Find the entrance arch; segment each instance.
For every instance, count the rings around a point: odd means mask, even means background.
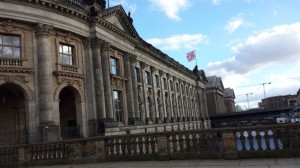
[[[13,144],[26,143],[26,114],[25,103],[27,97],[28,99],[28,95],[24,95],[24,93],[21,87],[15,84],[11,83],[8,83],[0,85],[0,119],[0,145],[3,144],[7,145],[8,144]]]
[[[78,138],[80,135],[80,130],[79,126],[78,115],[80,116],[80,114],[78,114],[79,109],[77,109],[76,105],[79,101],[80,103],[80,98],[76,89],[70,86],[63,87],[59,94],[59,107],[60,121],[60,125],[61,137],[64,139]]]

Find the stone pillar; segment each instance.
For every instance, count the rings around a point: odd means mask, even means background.
[[[172,122],[173,116],[173,108],[171,108],[172,106],[171,96],[170,85],[170,74],[168,73],[166,74],[167,78],[166,80],[167,84],[167,88],[165,88],[168,92],[168,97],[167,102],[168,100],[167,111],[167,116],[168,122]]]
[[[156,121],[157,112],[156,109],[157,102],[155,94],[156,94],[155,89],[155,75],[154,75],[156,70],[155,67],[150,66],[152,67],[150,67],[151,73],[151,79],[152,79],[151,81],[152,91],[153,89],[152,94],[152,100],[151,111],[149,112],[152,112],[152,120],[154,124]]]
[[[103,78],[102,64],[101,55],[101,50],[100,48],[104,41],[96,37],[92,39],[91,40],[92,54],[93,64],[94,78],[95,90],[96,94],[95,95],[96,103],[96,108],[97,120],[104,121],[105,121],[106,117],[105,104],[104,85]]]
[[[174,91],[174,103],[176,103],[172,106],[176,106],[174,108],[174,114],[175,122],[178,122],[178,118],[179,114],[178,115],[179,107],[177,97],[177,89],[176,85],[177,87],[176,82],[177,79],[174,75],[173,77]]]
[[[134,102],[133,93],[132,78],[132,74],[130,62],[132,55],[128,53],[125,53],[124,56],[124,72],[126,79],[127,77],[126,88],[126,93],[127,103],[128,117],[128,121],[130,125],[133,125],[135,121],[135,113]]]
[[[53,92],[52,59],[50,44],[49,33],[52,29],[52,25],[48,25],[39,23],[36,28],[37,44],[38,65],[39,95],[39,100],[40,120],[40,124],[41,128],[40,129],[42,135],[42,141],[53,141],[58,140],[59,135],[58,134],[58,125],[54,122],[53,109],[52,105],[54,96],[53,97]]]
[[[164,113],[165,107],[165,97],[163,87],[163,82],[162,77],[164,74],[165,73],[161,70],[159,70],[160,80],[161,96],[161,101],[159,107],[160,117],[162,122],[165,122],[165,111]]]
[[[137,56],[136,55],[132,55],[130,61],[130,65],[132,85],[133,102],[134,104],[135,120],[135,124],[139,125],[140,124],[139,121],[141,117],[140,116],[139,109],[138,111],[139,107],[138,101],[137,84],[137,80],[135,74],[136,76],[135,68],[135,64],[137,60]]]
[[[147,115],[146,115],[147,113],[146,108],[147,110],[146,105],[146,100],[145,95],[146,97],[145,90],[145,85],[144,70],[146,66],[146,64],[142,62],[140,62],[141,72],[141,82],[142,84],[140,93],[142,105],[141,106],[141,117],[143,122],[145,123],[146,121]]]
[[[108,42],[104,42],[102,43],[101,52],[101,59],[103,75],[103,82],[104,90],[105,102],[106,118],[106,122],[105,127],[116,127],[117,125],[117,124],[114,119],[113,108],[113,103],[111,83],[110,74],[110,57],[108,53],[110,45]]]
[[[235,136],[234,132],[222,132],[222,137],[223,143],[219,143],[223,145],[224,149],[224,159],[229,159],[231,160],[240,158],[239,157],[237,151],[235,140],[235,139],[234,135]]]

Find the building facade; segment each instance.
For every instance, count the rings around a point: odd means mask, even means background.
[[[207,103],[208,111],[209,114],[217,114],[226,113],[227,111],[225,104],[224,97],[224,88],[223,83],[221,77],[214,76],[210,76],[208,77],[207,78],[208,81],[205,85],[206,90],[205,91],[207,99]]]
[[[262,100],[260,107],[261,108],[268,109],[272,108],[271,109],[281,108],[296,107],[300,105],[298,101],[299,99],[300,92],[298,90],[297,94],[293,95],[283,95],[270,97],[263,99]]]
[[[15,132],[13,140],[19,141],[25,134],[27,142],[44,141],[51,141],[75,137],[83,137],[130,133],[191,129],[210,128],[210,123],[206,103],[205,88],[206,78],[204,72],[199,70],[192,72],[185,67],[143,40],[136,31],[132,23],[132,18],[126,14],[122,6],[117,6],[106,9],[102,1],[58,0],[41,0],[37,1],[23,0],[2,0],[0,4],[0,123],[0,132]]]
[[[235,101],[234,102],[235,98],[235,94],[233,89],[229,88],[225,88],[224,93],[224,99],[227,112],[236,112]]]

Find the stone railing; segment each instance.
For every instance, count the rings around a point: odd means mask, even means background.
[[[60,67],[62,71],[73,72],[78,72],[78,67],[77,66],[69,65],[62,65],[61,63]]]
[[[6,147],[0,148],[0,166],[6,164],[24,164],[28,165],[53,164],[66,164],[100,162],[108,161],[135,160],[159,160],[182,159],[199,159],[203,158],[214,159],[231,159],[261,157],[300,157],[300,124],[293,124],[291,125],[278,125],[254,127],[248,127],[224,129],[190,130],[135,134],[129,135],[121,135],[70,140],[48,143],[32,144]]]
[[[23,65],[23,60],[21,59],[9,59],[1,58],[0,61],[0,66],[4,66],[17,67],[22,67]]]

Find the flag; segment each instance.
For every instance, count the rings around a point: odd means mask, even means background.
[[[186,55],[188,62],[190,62],[194,60],[196,56],[195,54],[195,50],[188,52]]]

